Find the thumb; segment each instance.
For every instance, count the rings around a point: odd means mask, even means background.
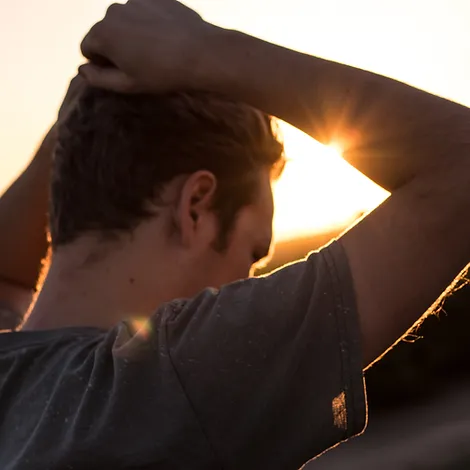
[[[136,84],[128,75],[116,68],[112,67],[102,67],[91,63],[87,63],[79,67],[79,73],[91,87],[102,88],[120,93],[134,93],[138,92]]]

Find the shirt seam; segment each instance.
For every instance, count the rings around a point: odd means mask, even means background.
[[[224,470],[223,461],[218,455],[211,441],[207,432],[202,424],[195,407],[187,392],[180,375],[176,367],[172,357],[170,349],[168,346],[168,324],[166,319],[164,320],[165,336],[165,347],[167,351],[169,360],[181,388],[198,425],[211,450],[213,458],[218,465],[220,465],[220,470]]]
[[[347,418],[346,439],[356,434],[355,430],[359,422],[358,416],[359,400],[362,401],[358,396],[354,387],[353,367],[351,363],[352,358],[350,352],[355,347],[351,345],[350,326],[344,317],[345,315],[345,310],[349,310],[351,307],[346,305],[344,292],[341,288],[344,279],[338,269],[335,257],[335,253],[329,253],[340,243],[336,241],[322,251],[331,275],[334,281],[332,284],[334,291],[334,296],[337,300],[335,310],[335,316],[338,334],[340,342],[341,368],[341,382],[343,383],[346,400]],[[354,303],[353,308],[357,309]]]

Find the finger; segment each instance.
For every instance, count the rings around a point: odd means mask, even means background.
[[[95,57],[107,58],[109,53],[111,53],[110,48],[111,44],[107,39],[109,31],[115,21],[120,15],[125,5],[113,3],[108,8],[104,18],[93,26],[83,40],[81,44],[81,51],[85,58],[91,60]]]
[[[130,77],[118,69],[109,67],[102,67],[89,63],[82,65],[79,69],[79,73],[86,81],[90,85],[94,87],[101,88],[121,93],[137,93],[138,91],[136,84]]]
[[[103,46],[102,41],[99,40],[99,33],[100,23],[96,23],[90,30],[82,41],[80,46],[82,54],[84,57],[90,60],[92,59],[93,55],[103,55]]]

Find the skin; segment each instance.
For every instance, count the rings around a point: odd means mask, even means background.
[[[245,102],[288,121],[323,142],[339,141],[345,150],[345,158],[393,193],[387,201],[340,238],[348,258],[355,290],[362,337],[364,368],[376,359],[414,323],[451,284],[470,260],[470,208],[469,109],[379,76],[284,49],[234,31],[227,31],[209,24],[181,4],[170,0],[130,0],[126,5],[112,6],[104,20],[92,29],[82,45],[84,55],[91,61],[82,68],[82,74],[90,84],[124,92],[163,92],[176,89],[198,89],[214,91]],[[213,174],[200,172],[171,181],[165,194],[168,203],[159,209],[159,216],[140,225],[132,236],[123,235],[117,242],[102,244],[92,232],[53,253],[51,266],[42,290],[25,328],[31,330],[72,326],[97,326],[106,328],[125,317],[147,317],[159,304],[176,297],[190,297],[207,285],[216,287],[249,274],[255,252],[270,246],[273,204],[268,169],[258,175],[260,191],[254,202],[239,213],[226,253],[217,253],[212,247],[217,235],[217,221],[210,208],[217,182]]]
[[[49,264],[45,258],[48,245],[47,234],[48,191],[50,168],[60,124],[68,116],[84,86],[82,77],[75,77],[72,81],[60,109],[58,119],[46,135],[30,164],[0,199],[0,225],[9,227],[9,230],[0,232],[0,310],[0,329],[14,329],[21,324],[33,298],[35,286],[41,287],[42,279],[38,280],[42,264]],[[228,252],[228,262],[224,261],[223,266],[228,267],[230,271],[218,273],[205,284],[199,276],[195,281],[194,287],[184,291],[177,289],[168,289],[175,297],[191,295],[210,285],[216,287],[234,280],[247,277],[260,260],[267,257],[272,235],[271,225],[272,215],[272,195],[269,187],[261,185],[260,192],[254,205],[254,218],[249,207],[240,214],[240,242],[237,238],[238,230],[236,224],[233,236],[235,244],[241,243],[253,249],[248,260],[246,256],[232,255]],[[132,289],[139,297],[139,302],[125,302],[132,305],[131,311],[148,312],[160,303],[153,284],[144,293],[136,283],[135,262],[123,261],[119,266],[120,271],[126,273],[123,283],[132,284]],[[72,314],[78,324],[93,324],[88,318],[93,318],[91,312],[83,319],[87,306],[74,303],[73,311],[77,310],[76,306],[80,305],[80,313]],[[96,247],[88,247],[94,256],[102,257],[111,247],[100,246]],[[120,316],[113,316],[109,319],[105,318],[97,324],[106,327],[120,320]],[[74,322],[48,321],[43,324],[52,327],[75,324]],[[36,314],[34,322],[27,322],[23,328],[29,328],[33,325],[40,327],[44,322],[37,320],[40,316]],[[93,263],[87,273],[95,273],[102,272],[97,264]],[[63,264],[61,255],[49,277],[48,286],[59,264]],[[112,264],[107,260],[105,269],[109,269]],[[160,297],[167,300],[167,294]],[[44,295],[41,299],[41,305],[44,300]],[[269,168],[264,173],[268,174]]]
[[[243,101],[294,125],[322,142],[339,141],[345,150],[345,159],[393,193],[387,201],[341,237],[348,258],[354,284],[361,328],[364,363],[365,368],[398,340],[433,304],[465,269],[470,258],[470,192],[470,112],[467,108],[390,79],[361,70],[295,52],[234,31],[224,30],[203,21],[196,13],[175,1],[130,0],[127,5],[112,5],[103,21],[94,26],[82,44],[82,52],[91,61],[82,67],[81,73],[91,84],[124,92],[162,92],[175,89],[201,89],[222,93],[236,100]]]
[[[166,204],[159,208],[158,216],[140,225],[131,236],[123,234],[117,242],[103,244],[92,234],[81,237],[77,242],[59,249],[53,254],[48,274],[32,312],[23,329],[32,330],[77,326],[111,327],[124,318],[144,318],[150,316],[160,304],[176,298],[192,297],[208,286],[216,288],[250,275],[256,262],[268,255],[272,237],[273,204],[270,168],[259,172],[258,192],[252,204],[241,208],[231,233],[227,249],[221,253],[214,250],[213,243],[218,234],[217,218],[210,208],[217,182],[213,174],[206,171],[199,171],[187,177],[177,178],[169,184],[164,195]],[[170,229],[175,223],[178,228],[177,233],[170,236]]]
[[[0,225],[9,229],[0,232],[0,302],[4,307],[4,315],[0,328],[13,329],[21,322],[22,315],[27,309],[31,301],[42,260],[47,250],[47,215],[49,174],[51,158],[56,140],[56,128],[54,125],[48,132],[29,165],[19,177],[7,190],[0,199]]]
[[[0,327],[14,328],[21,320],[31,301],[41,267],[41,260],[45,257],[48,245],[47,234],[47,215],[49,191],[49,177],[52,158],[57,140],[58,128],[61,122],[66,118],[73,107],[84,85],[83,79],[76,77],[71,83],[60,109],[57,121],[47,133],[30,163],[24,171],[0,198],[0,225],[9,229],[0,231],[0,303],[9,314]]]

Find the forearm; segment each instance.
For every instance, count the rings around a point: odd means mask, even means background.
[[[358,169],[387,189],[392,190],[401,186],[423,170],[431,167],[450,154],[455,154],[455,148],[451,149],[462,122],[468,124],[470,113],[467,108],[390,79],[368,72],[285,49],[240,33],[215,28],[208,50],[209,67],[203,66],[207,74],[200,78],[201,86],[249,103],[294,125],[323,143],[337,142],[344,150],[344,157]]]
[[[54,126],[48,133],[33,159],[27,168],[0,199],[0,250],[0,279],[27,288],[34,289],[40,268],[40,263],[47,251],[47,216],[49,176],[51,160],[56,140],[56,130]]]

